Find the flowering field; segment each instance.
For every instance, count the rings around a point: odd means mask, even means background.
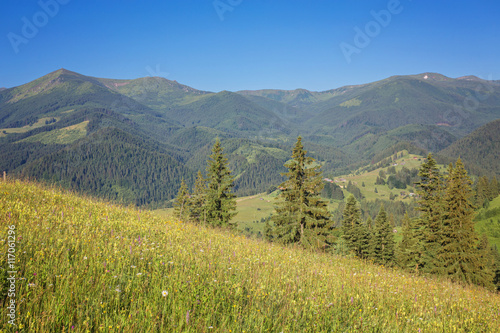
[[[305,332],[500,332],[500,296],[478,287],[464,287],[441,280],[416,276],[352,259],[282,247],[191,224],[159,219],[148,212],[122,207],[25,182],[0,182],[1,264],[2,306],[0,310],[0,331],[6,332]],[[12,266],[15,272],[15,283],[8,280]],[[15,303],[14,319],[8,306],[13,299]],[[16,236],[15,246],[10,245],[8,236]],[[16,258],[8,257],[9,251]]]

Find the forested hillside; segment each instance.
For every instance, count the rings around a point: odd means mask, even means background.
[[[45,179],[112,199],[139,204],[159,204],[172,199],[180,180],[176,173],[145,186],[152,176],[139,176],[144,171],[139,159],[127,164],[131,177],[114,175],[105,181],[70,178],[70,171],[62,171],[53,165],[61,165],[60,160],[77,158],[73,150],[96,140],[95,134],[110,127],[127,134],[125,142],[136,142],[128,148],[139,156],[149,156],[160,164],[194,174],[203,167],[207,155],[216,138],[220,139],[226,148],[229,165],[235,176],[235,194],[248,195],[265,191],[281,182],[288,149],[298,135],[303,137],[305,148],[321,165],[324,173],[330,175],[347,174],[370,162],[376,163],[402,149],[424,155],[429,151],[442,151],[442,158],[456,158],[466,142],[495,141],[494,137],[472,139],[456,142],[458,149],[450,145],[478,127],[500,116],[500,86],[498,82],[468,77],[454,79],[431,73],[409,76],[397,76],[359,86],[348,86],[321,92],[313,92],[302,89],[290,90],[265,90],[216,93],[198,90],[164,78],[152,77],[130,80],[101,79],[61,69],[24,85],[0,91],[0,168],[9,173]],[[496,147],[489,147],[474,154],[463,154],[464,162],[480,175],[485,171],[498,174],[496,159],[490,157]],[[85,160],[91,165],[110,163],[125,164],[120,160],[110,160],[107,152],[118,148],[111,138],[99,142],[99,147]],[[152,164],[150,173],[156,175],[160,167]],[[186,175],[186,182],[193,182],[192,176]],[[469,107],[472,98],[474,108]]]
[[[446,148],[439,152],[439,154],[451,158],[454,156],[459,156],[469,163],[481,168],[492,174],[499,175],[500,173],[500,120],[495,120],[479,128],[469,135],[455,142]]]
[[[171,199],[176,193],[183,177],[190,186],[195,182],[193,172],[158,147],[154,147],[122,131],[111,128],[101,130],[58,151],[28,164],[22,171],[23,176],[55,183],[84,193],[95,194],[101,197],[115,201],[139,205],[158,205]]]

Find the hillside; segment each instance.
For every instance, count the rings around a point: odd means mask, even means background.
[[[439,154],[448,157],[460,156],[465,161],[476,166],[479,166],[488,172],[493,174],[500,175],[500,120],[495,120],[481,127],[463,138],[462,138],[439,152]]]
[[[482,208],[476,216],[476,230],[481,233],[488,235],[489,241],[492,246],[496,246],[500,250],[500,195],[490,202],[487,208]]]
[[[450,79],[445,81],[437,81],[416,77],[393,77],[379,82],[373,83],[369,89],[365,86],[356,93],[351,92],[350,99],[344,100],[333,98],[316,106],[318,110],[324,110],[307,121],[306,125],[314,129],[318,133],[328,135],[341,146],[347,144],[368,133],[376,134],[410,124],[433,125],[441,126],[453,135],[462,136],[490,121],[497,119],[500,113],[499,101],[500,86],[495,83],[488,83],[481,86],[481,90],[477,91],[477,82]],[[484,99],[473,99],[475,107],[471,108],[465,105],[469,96],[488,96]]]
[[[4,90],[0,94],[0,127],[5,128],[19,127],[36,123],[39,117],[48,117],[63,116],[65,111],[91,107],[104,107],[113,105],[115,109],[125,114],[141,115],[153,113],[149,108],[125,96],[118,94],[104,86],[95,79],[67,70],[61,69],[24,85]]]
[[[192,171],[170,156],[168,151],[159,146],[137,138],[117,129],[111,128],[98,131],[60,150],[28,164],[22,171],[23,176],[62,185],[83,193],[96,194],[104,198],[118,202],[133,203],[139,206],[152,204],[157,205],[173,198],[176,194],[182,178],[191,186],[194,182],[194,176]]]
[[[341,331],[375,331],[383,327],[384,331],[446,331],[495,332],[500,329],[499,315],[500,295],[475,286],[463,286],[441,279],[417,276],[350,258],[286,247],[248,239],[218,230],[155,218],[149,212],[116,206],[30,183],[16,182],[0,182],[0,222],[6,235],[0,241],[7,247],[7,230],[16,237],[15,260],[12,264],[16,272],[16,295],[18,315],[16,321],[20,328],[35,332],[48,331],[93,331],[150,332],[157,331],[214,332],[244,331],[251,332],[275,331],[300,332]],[[6,303],[7,273],[2,270],[2,294]],[[7,318],[8,306],[1,306],[0,315]],[[7,262],[7,252],[0,254],[1,262]],[[7,320],[0,323],[0,329],[7,329]]]
[[[73,155],[68,152],[78,146],[78,142],[87,142],[97,132],[111,127],[123,132],[137,142],[142,153],[157,157],[158,153],[190,174],[204,169],[209,150],[217,136],[221,139],[236,179],[235,191],[239,195],[250,195],[266,191],[281,182],[281,173],[293,141],[301,134],[311,155],[321,163],[325,174],[337,176],[351,172],[371,162],[376,163],[393,152],[405,149],[411,153],[425,155],[426,151],[442,151],[455,160],[460,149],[443,150],[462,137],[500,115],[500,83],[471,77],[453,79],[434,73],[391,77],[377,82],[343,87],[321,92],[313,92],[302,89],[242,91],[236,93],[224,91],[218,93],[203,91],[161,77],[149,77],[130,80],[105,79],[87,76],[64,69],[59,69],[29,83],[0,91],[0,169],[9,173],[37,178],[41,175],[27,165],[60,163],[50,159]],[[149,185],[147,192],[138,182],[142,175],[119,183],[117,179],[106,185],[120,190],[100,190],[93,185],[88,193],[100,195],[106,192],[106,199],[161,203],[178,190],[176,181]],[[473,169],[476,173],[491,172],[498,163],[491,148],[480,158],[472,157],[479,165]],[[43,179],[56,180],[70,188],[82,188],[73,177],[63,181],[56,168],[47,167]],[[110,161],[100,153],[113,149],[113,142],[105,141],[92,158],[92,164]],[[140,163],[127,165],[131,174],[139,175],[141,167]],[[138,188],[142,188],[140,198],[131,198]]]

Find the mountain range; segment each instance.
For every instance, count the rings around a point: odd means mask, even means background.
[[[470,76],[453,78],[434,73],[392,77],[376,82],[317,92],[302,89],[286,90],[223,91],[218,93],[203,91],[161,77],[149,77],[130,80],[107,79],[90,77],[64,69],[60,69],[24,85],[0,90],[0,169],[20,176],[37,178],[114,200],[141,205],[161,205],[174,196],[183,177],[190,186],[197,170],[204,170],[207,158],[216,136],[221,139],[235,177],[235,192],[244,195],[265,191],[282,181],[283,165],[290,156],[291,145],[300,134],[310,154],[322,164],[324,173],[330,175],[343,173],[391,154],[398,147],[438,153],[447,158],[456,158],[459,154],[475,170],[492,174],[500,174],[497,154],[500,111],[500,82]]]

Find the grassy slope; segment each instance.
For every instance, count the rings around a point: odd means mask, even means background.
[[[37,122],[31,125],[27,125],[22,127],[14,128],[1,128],[0,131],[0,137],[6,136],[7,135],[11,133],[24,133],[34,129],[46,126],[45,121],[53,119],[52,117],[42,117],[44,118],[39,118]],[[57,121],[61,118],[55,118]]]
[[[150,213],[119,207],[26,183],[1,182],[0,187],[0,220],[4,234],[1,245],[6,248],[8,226],[14,225],[17,239],[15,264],[18,278],[16,282],[18,306],[17,322],[21,331],[62,332],[73,328],[78,332],[95,330],[129,332],[177,331],[188,332],[261,332],[384,331],[487,331],[492,332],[500,330],[500,296],[474,286],[464,287],[441,280],[415,276],[357,260],[273,245],[232,235],[225,232],[155,218]],[[7,308],[3,305],[0,314],[5,319]],[[0,329],[7,328],[7,320],[2,320]],[[7,253],[2,253],[0,259],[5,263]]]
[[[386,185],[375,185],[375,182],[381,170],[384,170],[387,174],[387,167],[383,168],[379,168],[372,171],[357,171],[351,174],[335,177],[334,180],[338,180],[337,184],[342,187],[346,187],[348,182],[350,181],[359,188],[367,200],[376,200],[374,199],[388,200],[391,193],[397,196],[396,200],[401,200],[406,202],[412,200],[408,195],[410,189],[415,189],[413,188],[407,187],[407,189],[401,189],[393,188],[392,190]],[[414,168],[418,169],[423,162],[423,157],[418,155],[409,154],[405,150],[403,157],[396,160],[392,163],[398,163],[395,167],[396,171],[400,171],[404,167],[410,169]],[[401,195],[401,192],[405,192],[406,197],[404,199]],[[441,171],[443,171],[444,167],[440,165]],[[345,196],[347,196],[348,192],[344,191]],[[375,188],[377,188],[378,193],[375,193]],[[340,179],[345,179],[345,181],[340,181]],[[398,156],[402,153],[399,151]],[[366,186],[362,186],[363,182]]]
[[[78,124],[54,130],[33,135],[20,141],[21,142],[40,142],[44,144],[69,144],[73,142],[86,136],[87,134],[87,126],[90,121],[84,121]]]
[[[276,193],[267,196],[264,192],[256,195],[239,197],[237,200],[237,214],[233,220],[238,223],[238,229],[243,230],[248,227],[256,233],[263,232],[265,223],[260,223],[260,219],[268,217],[273,213]],[[408,196],[410,187],[404,190],[394,188],[392,190],[386,185],[374,185],[380,170],[386,171],[388,168],[379,168],[369,172],[362,171],[347,175],[335,177],[336,180],[345,179],[345,181],[340,181],[336,183],[343,187],[347,186],[348,181],[352,181],[361,191],[367,200],[376,200],[374,199],[389,200],[390,192],[397,196],[395,200],[407,202],[412,200],[409,196],[404,198],[400,197],[403,190]],[[403,157],[394,162],[399,164],[394,168],[398,171],[405,167],[409,169],[416,168],[418,169],[423,161],[423,157],[418,155],[408,154],[405,150]],[[166,218],[172,216],[173,209],[162,209],[155,212]],[[327,204],[330,211],[334,211],[338,206],[338,201],[333,200]],[[346,197],[350,194],[344,188],[344,196]],[[445,170],[445,166],[440,166],[442,172]],[[364,181],[366,187],[361,187]],[[377,188],[378,193],[375,193],[375,188]],[[398,151],[398,156],[402,153]],[[406,164],[402,165],[403,161]]]
[[[496,245],[500,251],[500,195],[493,200],[486,209],[481,209],[478,213],[479,218],[476,223],[476,230],[481,233],[486,233],[489,237],[489,241],[491,245]],[[491,212],[486,218],[485,214],[487,211]],[[495,210],[496,214],[493,213]]]

